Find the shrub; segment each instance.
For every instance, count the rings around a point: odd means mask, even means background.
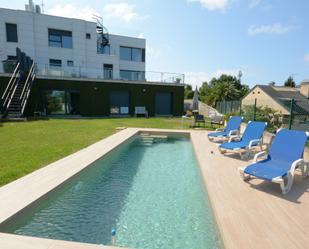
[[[263,121],[268,123],[267,130],[271,132],[275,132],[276,130],[282,126],[282,118],[280,114],[275,110],[266,106],[264,107],[256,107],[256,111],[255,120],[258,121]],[[242,115],[244,118],[245,122],[250,122],[248,121],[253,120],[254,112],[254,106],[243,106]]]

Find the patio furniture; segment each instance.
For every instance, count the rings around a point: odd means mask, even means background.
[[[193,127],[200,127],[200,124],[202,124],[204,128],[205,126],[205,120],[204,115],[198,114],[194,116],[194,122]]]
[[[243,117],[237,116],[231,116],[225,128],[217,128],[216,131],[208,134],[208,137],[210,140],[216,138],[228,138],[233,135],[238,135],[239,133],[241,122],[243,121]]]
[[[303,155],[307,139],[309,134],[306,132],[293,130],[281,129],[276,135],[268,155],[266,150],[256,154],[253,161],[255,163],[243,168],[238,169],[243,180],[248,180],[253,177],[280,184],[283,195],[289,192],[292,186],[294,177],[295,170],[300,168],[304,177],[308,175],[308,168],[303,159]],[[259,157],[267,157],[262,160],[258,161]],[[287,179],[285,184],[285,178]]]
[[[242,150],[245,150],[245,156],[249,157],[250,153],[250,152],[254,147],[259,146],[262,151],[262,140],[263,134],[266,128],[267,124],[266,122],[253,121],[249,121],[249,122],[242,136],[237,135],[233,136],[230,137],[228,142],[219,145],[219,150],[222,154],[226,151],[229,151],[238,152],[241,158],[242,159],[243,159],[242,152]]]
[[[136,118],[137,116],[138,115],[145,115],[143,116],[148,117],[148,111],[147,111],[145,106],[136,106],[135,108],[135,112],[134,114]]]
[[[214,113],[209,115],[210,119],[211,126],[212,125],[214,124],[218,125],[222,125],[224,124],[225,116],[221,114],[218,114]]]

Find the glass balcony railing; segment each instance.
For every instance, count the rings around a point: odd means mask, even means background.
[[[107,68],[97,69],[99,68],[91,68],[68,66],[62,66],[59,64],[43,65],[37,64],[37,70],[36,75],[41,76],[51,77],[68,78],[75,78],[96,79],[101,80],[132,81],[162,83],[180,84],[184,84],[185,76],[184,74],[165,72],[146,71],[114,70]],[[16,66],[16,61],[5,60],[0,63],[0,73],[12,73]]]
[[[176,84],[184,84],[184,74],[171,73],[167,72],[141,71],[118,70],[106,69],[91,68],[63,66],[59,65],[41,65],[37,64],[37,75],[40,76],[54,77],[69,78],[83,78],[90,79],[111,80],[115,80],[149,82],[156,82]]]

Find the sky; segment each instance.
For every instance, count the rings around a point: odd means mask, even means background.
[[[293,76],[297,83],[309,78],[309,20],[308,16],[309,0],[61,0],[44,0],[43,13],[92,20],[93,13],[103,16],[104,24],[112,34],[116,34],[140,37],[146,39],[146,70],[152,71],[184,73],[186,82],[199,87],[203,82],[219,76],[223,73],[235,75],[241,70],[243,75],[242,82],[252,87],[256,84],[266,84],[272,81],[281,86],[289,76]],[[0,0],[0,7],[18,9],[24,9],[25,0],[12,0],[8,1]],[[42,4],[42,0],[35,0],[36,4]]]

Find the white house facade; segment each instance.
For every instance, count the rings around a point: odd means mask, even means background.
[[[40,7],[34,5],[30,2],[33,5],[27,8],[29,10],[16,10],[0,8],[0,61],[13,59],[16,54],[16,46],[32,58],[37,65],[38,70],[38,74],[62,75],[67,76],[80,76],[92,78],[104,78],[134,80],[143,80],[145,77],[145,52],[146,40],[138,38],[117,35],[107,34],[107,44],[102,47],[98,41],[100,34],[97,33],[98,25],[95,21],[93,22],[71,18],[52,16],[40,13]]]

